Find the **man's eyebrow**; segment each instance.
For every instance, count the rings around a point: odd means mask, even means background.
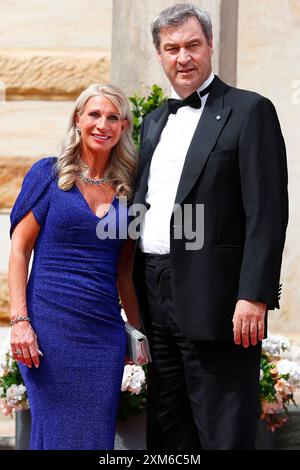
[[[190,44],[196,42],[201,42],[201,39],[199,38],[193,38],[188,40],[184,43],[186,44]],[[169,41],[164,44],[164,47],[174,46],[178,46],[180,44],[177,42],[173,42]]]

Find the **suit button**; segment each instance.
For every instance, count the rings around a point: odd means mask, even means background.
[[[216,120],[221,120],[221,116],[219,114],[216,116]]]

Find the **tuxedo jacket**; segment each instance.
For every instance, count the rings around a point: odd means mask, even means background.
[[[174,203],[183,208],[186,203],[195,209],[197,204],[204,204],[204,245],[196,250],[187,250],[185,235],[180,240],[174,234],[174,212],[170,220],[170,249],[171,281],[175,311],[184,334],[192,340],[233,340],[232,321],[237,299],[265,302],[269,309],[279,308],[280,288],[279,284],[281,263],[288,217],[287,170],[285,146],[278,119],[274,106],[268,99],[256,93],[231,87],[216,77],[187,153]],[[141,134],[141,149],[134,203],[145,204],[151,160],[169,115],[168,106],[164,104],[145,117]],[[148,315],[144,278],[144,257],[136,249],[133,277],[143,317]],[[165,190],[168,191],[168,175],[165,174]]]

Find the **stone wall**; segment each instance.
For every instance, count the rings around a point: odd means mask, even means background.
[[[5,158],[1,157],[0,160],[0,208],[10,208],[13,204],[19,191],[24,177],[24,173],[28,171],[28,170],[34,162],[34,159],[18,158],[19,157],[11,158]]]
[[[0,321],[8,317],[7,267],[9,246],[8,228],[9,226],[8,215],[18,193],[25,174],[34,161],[48,155],[56,155],[61,141],[65,134],[74,98],[91,83],[110,81],[110,52],[112,17],[112,0],[54,0],[50,1],[30,0],[1,0],[0,60],[0,225],[1,229],[0,240]]]
[[[73,99],[79,95],[81,91],[87,87],[92,83],[109,81],[110,55],[109,51],[101,51],[101,49],[63,49],[55,50],[43,49],[0,49],[0,75],[1,79],[6,85],[6,97],[8,100],[23,99],[31,99],[60,100]]]
[[[1,0],[1,17],[0,48],[43,48],[60,50],[62,48],[96,48],[110,50],[111,40],[112,6],[112,0],[25,0]]]

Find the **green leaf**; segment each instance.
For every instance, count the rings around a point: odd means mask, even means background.
[[[132,109],[134,120],[133,139],[138,149],[139,149],[140,145],[140,134],[141,124],[144,117],[148,114],[153,111],[164,103],[167,99],[163,92],[162,88],[155,84],[151,86],[149,96],[141,97],[136,94],[128,98],[132,105]]]

